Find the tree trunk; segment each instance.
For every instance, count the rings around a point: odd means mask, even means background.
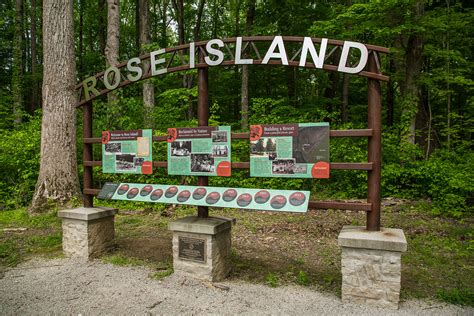
[[[408,39],[405,58],[405,81],[401,88],[401,94],[404,100],[402,115],[402,127],[404,130],[402,134],[404,138],[408,143],[415,144],[416,126],[416,117],[420,103],[419,100],[419,87],[417,81],[417,79],[421,72],[423,59],[423,43],[421,34],[412,34]],[[424,14],[424,6],[423,1],[417,0],[414,7],[414,15],[419,18]]]
[[[348,74],[344,74],[343,76],[342,89],[342,94],[341,115],[341,119],[343,123],[348,122],[348,112],[349,96],[350,78]]]
[[[38,64],[37,57],[37,53],[36,40],[37,42],[36,25],[37,21],[36,16],[37,5],[36,4],[36,0],[32,0],[31,5],[31,68],[32,86],[32,90],[30,102],[29,113],[33,116],[35,109],[39,108],[38,95],[38,77],[37,79],[38,73],[37,68]]]
[[[198,12],[197,14],[195,27],[193,33],[193,37],[195,42],[198,42],[200,38],[201,21],[202,19],[203,11],[205,3],[205,0],[200,0],[199,3],[198,8]],[[194,76],[191,74],[187,75],[185,74],[183,78],[183,81],[186,88],[191,89],[194,81]],[[188,100],[188,111],[187,115],[188,119],[192,119],[194,116],[193,100],[191,95],[189,95]]]
[[[18,129],[22,121],[23,103],[23,57],[22,53],[23,37],[23,23],[22,25],[23,17],[23,0],[16,0],[16,4],[15,31],[13,47],[13,53],[12,80],[13,110],[14,127]]]
[[[84,72],[84,64],[83,60],[84,58],[84,46],[83,44],[84,40],[83,36],[84,22],[84,10],[85,0],[79,0],[79,4],[78,2],[79,8],[79,78],[83,79],[82,78],[82,76]]]
[[[386,123],[388,127],[392,127],[394,123],[394,107],[395,89],[393,80],[390,80],[387,84],[387,119]],[[394,68],[394,63],[393,58],[390,58],[389,69],[390,73],[394,73],[395,69]]]
[[[328,75],[329,82],[324,92],[324,98],[326,99],[327,105],[327,112],[332,113],[336,101],[337,101],[336,97],[338,89],[339,77],[339,72],[330,72]],[[340,58],[341,54],[341,49],[338,49],[332,54],[330,58],[332,59],[333,64],[337,64]]]
[[[108,7],[107,24],[107,42],[105,50],[105,54],[107,63],[107,66],[116,66],[119,62],[119,43],[120,25],[120,21],[119,0],[107,0]],[[117,107],[118,100],[117,95],[113,92],[109,92],[108,95],[109,110],[108,113],[110,114],[108,120],[109,126],[115,119],[113,113],[121,111]],[[116,108],[112,111],[112,107]]]
[[[40,171],[30,211],[35,212],[43,211],[50,200],[63,205],[75,197],[80,197],[80,192],[77,172],[76,153],[76,117],[75,106],[77,99],[74,87],[76,79],[74,36],[73,1],[71,0],[60,3],[54,0],[43,0],[43,45],[44,59],[43,82],[43,109],[41,143]]]
[[[139,18],[138,22],[139,26],[139,32],[141,52],[143,54],[147,51],[142,47],[150,43],[150,30],[149,5],[148,0],[139,0]],[[146,80],[143,84],[142,90],[143,94],[144,114],[144,126],[147,128],[153,128],[153,119],[152,115],[155,101],[154,94],[154,89],[153,84],[150,80]],[[149,66],[149,61],[144,64],[144,69],[147,69]]]
[[[167,38],[167,30],[168,26],[167,17],[167,12],[169,4],[169,0],[164,0],[162,1],[163,5],[161,15],[161,36],[159,41],[161,48],[166,48],[168,43]]]
[[[287,86],[287,94],[290,106],[297,106],[296,93],[296,68],[294,67],[286,67],[286,72]]]
[[[242,65],[242,72],[241,95],[241,128],[244,130],[248,129],[249,117],[249,70],[248,65]],[[246,16],[246,35],[249,35],[252,31],[255,13],[255,4],[256,0],[249,0],[248,5]],[[248,54],[244,54],[245,57],[248,57]]]
[[[107,34],[106,29],[107,31],[106,18],[105,20],[106,14],[106,0],[98,0],[98,35],[99,39],[100,53],[105,55],[106,42],[107,38]]]
[[[184,23],[184,5],[183,0],[172,0],[172,3],[175,13],[178,31],[178,43],[179,45],[184,44],[185,40]]]
[[[203,13],[204,6],[205,4],[205,0],[200,0],[199,2],[197,18],[196,23],[194,30],[194,40],[195,42],[199,41],[200,37],[201,22]]]

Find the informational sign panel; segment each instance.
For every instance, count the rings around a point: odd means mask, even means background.
[[[222,126],[214,127],[205,126],[194,128],[168,128],[168,174],[175,175],[190,175],[213,176],[231,176],[231,150],[230,140],[231,142],[230,126]]]
[[[102,169],[104,173],[121,173],[144,174],[152,174],[152,129],[146,129],[144,130],[114,131],[102,131]]]
[[[262,210],[273,211],[302,212],[307,211],[310,194],[310,191],[275,190],[238,188],[212,187],[165,185],[125,183],[105,183],[97,198],[104,199],[164,203],[219,207]]]
[[[310,123],[267,125],[252,125],[250,128],[250,175],[257,177],[278,177],[301,178],[329,178],[330,171],[329,156],[329,123],[323,122],[321,123]]]

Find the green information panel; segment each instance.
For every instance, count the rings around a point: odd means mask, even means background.
[[[102,169],[104,173],[121,173],[144,174],[152,174],[152,129],[146,129],[144,130],[116,131],[102,131]]]
[[[274,211],[301,212],[306,212],[308,208],[308,204],[310,195],[309,191],[274,190],[258,189],[236,188],[210,187],[167,185],[124,183],[106,183],[99,194],[97,198],[104,199],[149,202],[179,204],[247,209]]]
[[[250,128],[250,175],[257,177],[278,177],[301,178],[329,178],[330,171],[329,156],[329,123],[322,122],[320,123],[280,124],[270,125],[252,125]]]
[[[168,174],[175,175],[190,175],[213,176],[231,176],[231,165],[230,126],[225,126],[211,127],[206,126],[194,128],[168,128]]]

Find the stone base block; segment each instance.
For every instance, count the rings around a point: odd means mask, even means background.
[[[214,282],[223,280],[229,273],[231,269],[231,229],[233,220],[224,218],[213,217],[205,218],[201,218],[194,216],[189,216],[170,223],[169,228],[173,233],[173,265],[175,273],[185,274],[189,276]]]
[[[117,209],[107,208],[82,208],[73,209],[58,211],[58,217],[62,218],[63,248],[65,255],[72,257],[91,258],[99,256],[111,248],[114,242],[114,217],[117,212]]]
[[[401,272],[401,253],[406,251],[407,247],[406,237],[401,229],[394,229],[382,228],[377,232],[368,232],[365,227],[351,226],[344,226],[338,238],[338,242],[342,249],[341,269],[342,275],[342,302],[361,304],[394,309],[398,309],[400,292]]]

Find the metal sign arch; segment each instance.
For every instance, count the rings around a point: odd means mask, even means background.
[[[284,65],[292,67],[302,67],[349,73],[368,78],[368,128],[356,130],[330,130],[330,137],[368,137],[368,157],[367,162],[354,163],[338,162],[331,163],[331,169],[362,170],[368,171],[368,193],[366,203],[327,201],[310,201],[309,207],[324,209],[343,209],[367,211],[367,229],[374,231],[380,230],[381,137],[381,81],[389,81],[388,77],[382,74],[379,54],[390,52],[387,48],[359,43],[321,38],[286,36],[253,36],[203,41],[157,50],[121,63],[84,80],[75,87],[79,101],[75,107],[83,107],[83,155],[84,207],[93,207],[93,198],[101,190],[93,188],[93,167],[102,165],[102,161],[93,161],[93,144],[101,144],[101,138],[94,138],[92,134],[92,100],[114,90],[154,76],[193,69],[198,69],[198,126],[208,126],[208,68],[215,66],[227,66],[243,64],[262,65]],[[361,57],[356,67],[348,62],[351,49],[359,49]],[[339,64],[331,64],[329,57],[338,49],[342,50]],[[232,139],[249,139],[249,133],[232,133]],[[232,162],[232,168],[249,168],[249,162]],[[208,207],[198,206],[198,216],[208,217]],[[207,177],[199,176],[198,186],[208,186]],[[167,167],[167,161],[156,161],[152,163],[156,167]],[[152,141],[166,141],[166,137],[154,136]],[[291,56],[287,52],[287,45],[295,47]],[[265,55],[261,54],[263,46],[267,46],[270,43]],[[320,45],[318,52],[314,44]],[[111,74],[115,80],[108,80]],[[157,69],[161,65],[166,66]]]

